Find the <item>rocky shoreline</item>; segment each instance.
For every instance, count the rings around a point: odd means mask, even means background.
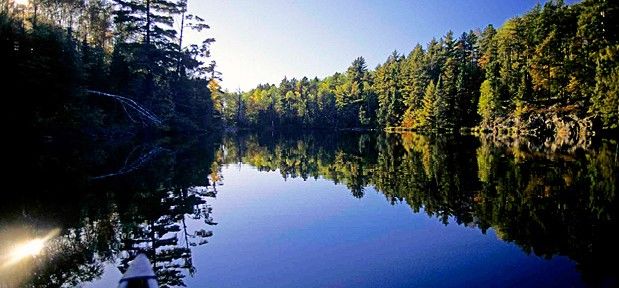
[[[543,150],[558,151],[573,150],[577,148],[588,148],[591,144],[591,140],[601,128],[596,118],[588,113],[581,111],[583,110],[573,104],[572,106],[552,106],[548,108],[540,109],[532,109],[522,112],[518,115],[511,113],[508,117],[498,118],[490,124],[477,127],[472,130],[475,134],[480,134],[486,137],[491,137],[495,141],[506,143],[520,142],[524,138],[532,150]]]

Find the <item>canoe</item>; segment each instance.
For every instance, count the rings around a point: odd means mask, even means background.
[[[159,288],[156,277],[151,264],[147,257],[143,254],[139,254],[135,259],[131,261],[127,270],[123,275],[119,282],[118,288]]]

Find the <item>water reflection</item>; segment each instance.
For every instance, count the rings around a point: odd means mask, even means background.
[[[369,187],[374,187],[392,204],[405,202],[415,214],[420,211],[446,225],[465,225],[486,232],[491,226],[502,240],[515,243],[525,252],[548,258],[558,255],[567,256],[577,262],[584,280],[591,285],[616,284],[616,273],[608,262],[615,259],[617,238],[614,233],[616,225],[616,197],[619,163],[617,159],[618,142],[608,141],[588,144],[587,148],[551,149],[526,142],[507,143],[484,138],[447,136],[429,137],[411,133],[394,135],[345,133],[296,134],[269,133],[265,134],[237,134],[200,140],[115,143],[48,143],[29,148],[36,157],[27,162],[16,154],[9,160],[15,167],[7,179],[18,179],[28,174],[32,182],[9,181],[8,191],[23,191],[25,186],[30,193],[4,193],[0,206],[0,251],[7,256],[6,248],[15,243],[8,235],[30,239],[41,239],[54,227],[61,227],[59,235],[48,240],[40,254],[33,253],[14,266],[27,272],[21,274],[0,272],[0,285],[46,287],[73,286],[102,277],[106,263],[114,263],[122,273],[137,253],[144,252],[150,257],[161,286],[180,286],[185,284],[185,277],[195,275],[193,249],[208,243],[212,226],[217,224],[207,198],[217,196],[217,186],[223,184],[222,166],[240,163],[250,164],[261,171],[278,171],[283,178],[322,178],[347,186],[353,197],[363,198]],[[32,231],[27,237],[16,232],[15,227]]]
[[[613,141],[602,141],[585,149],[579,148],[555,149],[551,151],[524,141],[508,144],[483,138],[446,136],[430,137],[409,133],[371,137],[367,135],[251,135],[226,137],[223,142],[227,152],[226,163],[244,162],[266,171],[279,171],[283,177],[300,177],[304,179],[322,177],[347,186],[354,197],[363,197],[365,187],[372,186],[383,193],[389,203],[406,202],[415,213],[423,211],[446,225],[453,218],[456,224],[479,228],[484,234],[491,226],[502,240],[516,243],[525,252],[548,258],[558,255],[565,255],[576,261],[584,279],[591,285],[617,284],[615,271],[607,264],[617,256],[616,215],[616,197],[618,174],[617,143]]]
[[[191,248],[208,243],[207,238],[213,236],[208,227],[214,224],[206,199],[216,195],[209,181],[216,143],[209,139],[184,143],[157,142],[149,144],[119,143],[102,144],[87,141],[76,143],[49,143],[28,149],[36,149],[37,156],[32,163],[23,163],[23,159],[14,159],[32,179],[38,179],[31,183],[9,182],[11,188],[27,186],[29,193],[5,194],[0,208],[0,249],[3,257],[11,257],[10,247],[15,245],[22,236],[13,227],[39,234],[50,227],[61,227],[58,237],[28,238],[46,240],[41,254],[26,257],[30,261],[21,261],[9,270],[0,272],[0,286],[71,287],[101,277],[107,262],[117,265],[120,271],[126,270],[129,262],[140,252],[146,253],[151,259],[160,284],[164,287],[185,285],[183,278],[194,273]],[[187,219],[204,221],[201,229],[191,230],[186,224]],[[35,249],[41,245],[27,245]]]

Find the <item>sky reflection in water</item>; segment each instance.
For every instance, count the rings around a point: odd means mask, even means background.
[[[205,249],[193,252],[199,276],[188,280],[188,286],[199,287],[204,280],[211,287],[406,287],[418,286],[433,287],[516,285],[536,286],[559,285],[582,285],[574,263],[566,257],[556,257],[550,260],[528,255],[515,245],[499,240],[492,229],[485,235],[478,229],[453,224],[445,225],[423,213],[413,214],[405,202],[390,206],[382,194],[370,188],[363,199],[352,199],[347,188],[322,179],[304,181],[298,178],[284,181],[278,171],[265,173],[247,165],[230,165],[222,170],[225,183],[219,190],[218,198],[212,202],[220,225],[214,229],[215,236]]]
[[[45,149],[36,165],[28,167],[37,180],[30,195],[9,194],[1,209],[0,228],[3,232],[17,222],[39,228],[62,227],[58,236],[49,242],[57,254],[42,254],[24,267],[34,271],[29,279],[12,279],[36,287],[62,286],[113,287],[131,259],[144,248],[155,264],[160,283],[193,287],[278,287],[539,286],[613,286],[617,275],[606,263],[616,255],[615,218],[617,171],[617,142],[603,141],[584,148],[559,148],[551,153],[534,146],[499,143],[471,137],[427,137],[415,134],[379,135],[352,134],[230,135],[193,142],[122,143],[108,147],[95,143],[79,145],[81,150]],[[91,177],[115,171],[134,156],[154,150],[162,151],[128,174],[95,180]],[[24,240],[44,237],[42,233]]]

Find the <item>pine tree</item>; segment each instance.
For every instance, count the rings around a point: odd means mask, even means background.
[[[481,84],[480,91],[480,95],[477,112],[482,118],[481,122],[482,126],[488,126],[493,120],[496,114],[497,98],[493,91],[491,80],[486,80]]]
[[[376,83],[375,87],[378,98],[378,106],[377,117],[379,124],[384,127],[396,126],[400,124],[405,110],[404,99],[402,94],[400,66],[402,59],[398,52],[394,51],[383,65],[377,68],[375,82]]]
[[[173,27],[174,19],[181,11],[177,3],[169,0],[114,0],[117,8],[114,20],[120,32],[119,37],[124,41],[128,42],[129,46],[117,46],[117,48],[130,48],[121,52],[126,53],[124,59],[136,59],[133,64],[143,78],[143,92],[137,95],[144,95],[143,102],[150,106],[160,106],[163,99],[154,99],[155,87],[156,83],[167,77],[168,72],[176,68],[178,48],[176,40],[176,32]]]
[[[435,107],[437,94],[437,90],[433,80],[427,87],[424,94],[423,101],[423,107],[417,118],[418,125],[417,126],[421,128],[430,129],[434,129],[435,125]]]

